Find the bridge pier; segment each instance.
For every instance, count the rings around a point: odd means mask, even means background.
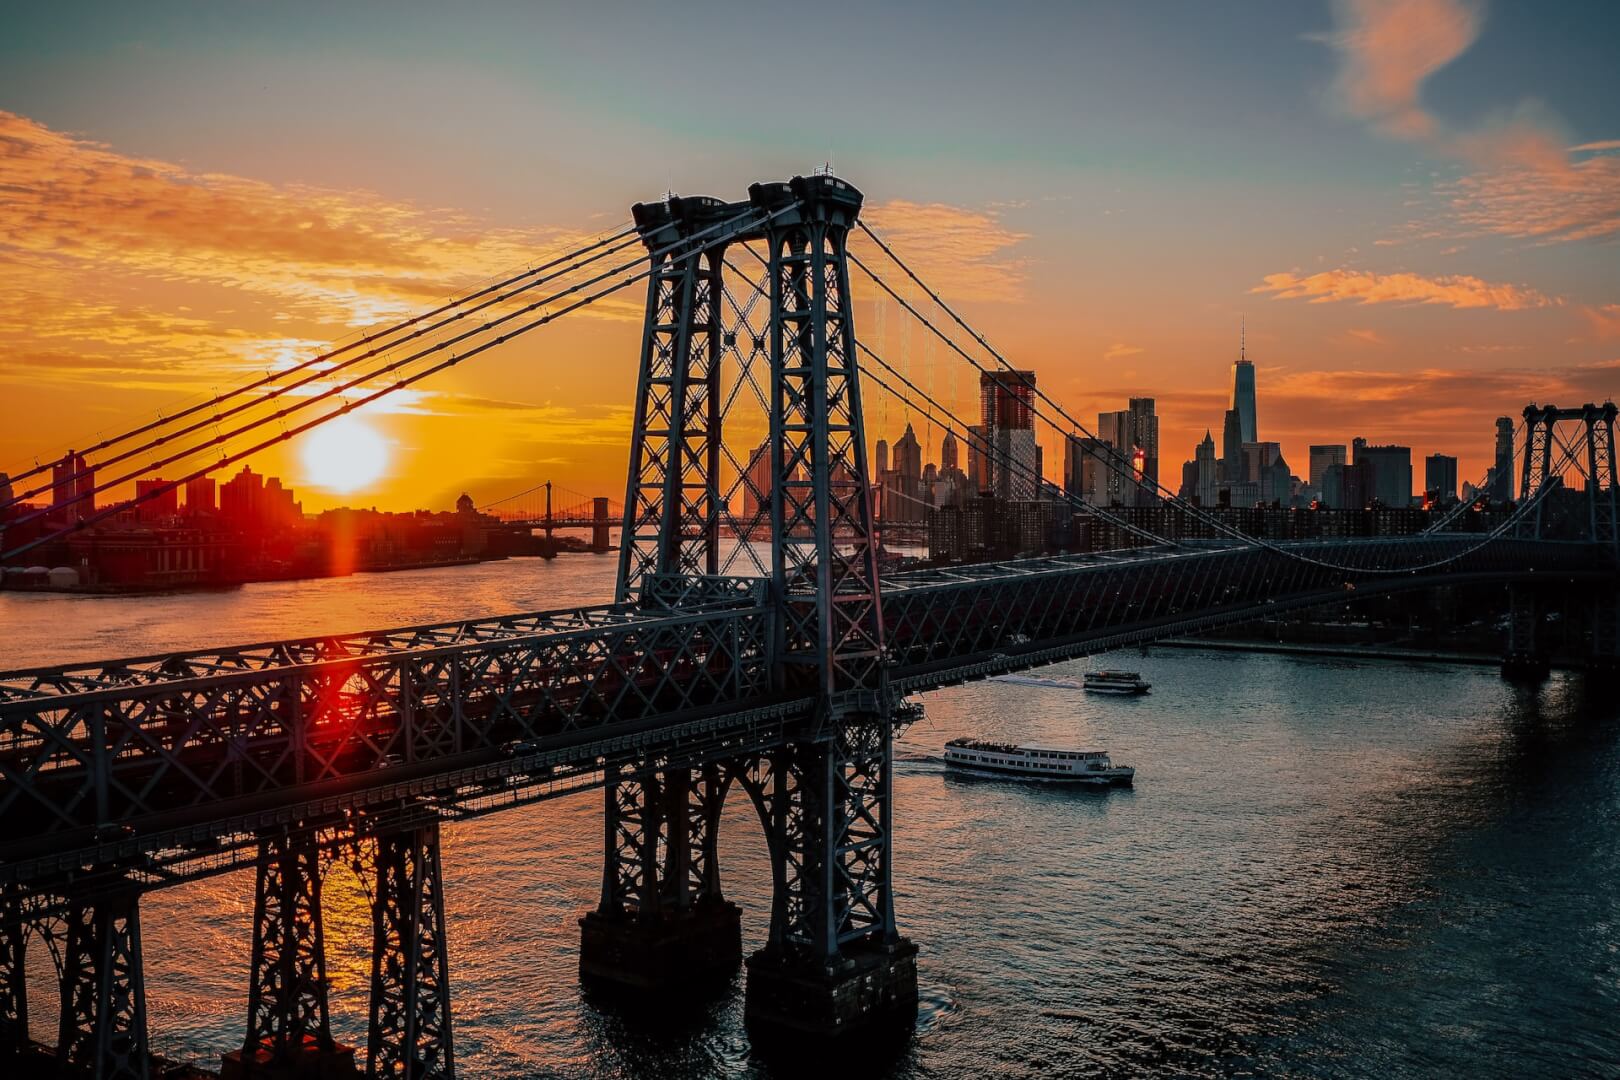
[[[62,958],[61,1007],[57,1062],[62,1073],[106,1080],[146,1080],[151,1074],[137,893],[132,891],[73,908],[69,915]]]
[[[13,898],[0,899],[0,1067],[16,1062],[26,1053],[29,1043],[27,987],[26,980],[26,943],[29,928]]]
[[[746,783],[765,817],[773,870],[772,928],[766,946],[747,959],[745,1020],[756,1042],[793,1048],[904,1037],[915,1020],[918,1002],[915,945],[898,934],[893,911],[891,861],[891,743],[889,719],[880,713],[852,713],[834,719],[831,740],[796,745],[765,759]]]
[[[296,841],[284,836],[262,839],[257,868],[247,1031],[242,1048],[224,1054],[220,1080],[336,1080],[343,1077],[358,1077],[354,1048],[336,1042],[331,1035],[321,907],[321,854],[313,838]]]
[[[373,924],[374,928],[367,1077],[407,1080],[453,1080],[454,1072],[444,910],[438,823],[433,823],[379,833],[374,842]]]
[[[596,989],[658,995],[724,985],[741,965],[740,908],[724,899],[720,886],[717,841],[719,819],[728,783],[717,763],[694,768],[624,775],[605,787],[605,853],[602,897],[598,908],[581,918],[580,976],[583,982]]]
[[[1530,587],[1509,586],[1509,630],[1507,654],[1502,665],[1502,677],[1519,681],[1540,681],[1550,673],[1550,663],[1543,638],[1543,599],[1539,591]]]

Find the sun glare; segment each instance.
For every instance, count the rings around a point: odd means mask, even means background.
[[[307,483],[332,493],[347,494],[361,490],[373,484],[385,474],[389,457],[389,440],[371,426],[354,416],[344,416],[323,425],[304,435],[301,455]]]

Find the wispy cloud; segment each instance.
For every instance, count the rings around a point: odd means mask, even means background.
[[[373,194],[271,184],[128,155],[15,114],[0,111],[0,349],[11,369],[32,365],[43,379],[71,379],[93,369],[189,375],[198,389],[240,372],[283,367],[362,327],[388,321],[435,304],[493,273],[519,268],[576,246],[583,236],[565,230],[496,228],[462,214],[392,201]],[[166,310],[153,298],[181,295],[199,306],[189,314]],[[603,310],[608,317],[639,318],[639,304]]]
[[[1022,299],[1028,270],[1027,261],[1013,250],[1028,236],[1005,225],[996,209],[979,210],[938,203],[922,204],[901,200],[868,206],[862,214],[875,230],[928,284],[949,299],[1014,302]],[[904,276],[876,247],[858,236],[851,242],[863,260],[905,296]]]
[[[1439,124],[1419,101],[1423,80],[1461,55],[1477,39],[1482,23],[1478,5],[1454,0],[1339,0],[1335,5],[1335,30],[1319,37],[1341,53],[1342,63],[1336,86],[1340,103],[1351,115],[1370,121],[1386,133],[1404,139],[1423,139],[1435,135]]]
[[[1337,0],[1334,31],[1316,37],[1341,55],[1335,98],[1341,108],[1392,137],[1421,143],[1436,154],[1459,164],[1467,171],[1437,183],[1433,220],[1408,222],[1402,231],[1404,238],[1497,235],[1549,244],[1620,235],[1620,159],[1600,153],[1620,148],[1620,140],[1603,139],[1570,146],[1561,122],[1545,107],[1526,101],[1468,130],[1452,130],[1422,102],[1424,80],[1462,55],[1477,40],[1483,26],[1483,6],[1466,0]]]
[[[1291,271],[1269,274],[1250,292],[1271,295],[1275,299],[1305,299],[1313,303],[1353,301],[1363,304],[1397,303],[1446,305],[1455,308],[1490,308],[1507,311],[1550,306],[1561,302],[1533,289],[1512,284],[1492,283],[1470,275],[1450,275],[1430,277],[1404,272],[1386,274],[1350,269],[1336,269],[1303,276]]]
[[[1141,354],[1145,351],[1142,347],[1130,345],[1123,343],[1115,343],[1103,352],[1103,360],[1115,360]]]

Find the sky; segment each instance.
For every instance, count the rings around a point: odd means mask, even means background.
[[[866,217],[986,338],[1086,424],[1135,395],[1158,399],[1162,476],[1173,480],[1207,427],[1219,438],[1241,326],[1258,373],[1259,429],[1303,475],[1310,443],[1393,442],[1460,457],[1463,479],[1483,476],[1498,415],[1518,415],[1530,401],[1578,404],[1620,391],[1620,5],[1444,0],[1243,3],[819,4],[814,9],[753,3],[664,5],[180,3],[33,5],[8,11],[0,55],[0,469],[13,471],[277,370],[621,225],[631,204],[674,192],[742,199],[748,183],[831,167],[866,194]],[[634,289],[359,411],[387,449],[380,477],[346,491],[294,439],[253,459],[256,470],[284,476],[311,510],[342,504],[446,509],[463,490],[481,504],[545,479],[588,494],[621,496],[640,337],[640,297]],[[975,375],[857,280],[857,331],[952,409],[972,415]],[[915,410],[868,387],[869,442],[915,423],[932,460],[940,437]],[[1044,434],[1049,472],[1062,461],[1055,434]]]

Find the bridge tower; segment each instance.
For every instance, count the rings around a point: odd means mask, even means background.
[[[770,428],[772,597],[776,606],[775,677],[782,690],[808,692],[818,701],[815,720],[803,737],[753,770],[753,792],[766,820],[775,891],[768,944],[749,958],[745,1017],[757,1033],[837,1037],[872,1031],[916,1016],[916,947],[898,934],[893,910],[891,854],[892,778],[891,714],[872,506],[845,243],[862,207],[862,194],[839,177],[819,175],[750,187],[750,200],[766,213],[770,309]]]
[[[891,882],[892,701],[886,671],[876,548],[845,245],[862,206],[862,193],[833,175],[751,186],[747,204],[678,198],[633,210],[655,262],[649,288],[621,552],[618,601],[648,604],[718,570],[723,488],[720,481],[723,247],[705,239],[717,224],[750,212],[764,223],[745,238],[765,241],[769,282],[769,488],[773,685],[780,694],[816,700],[814,718],[781,751],[729,763],[729,769],[650,767],[613,778],[606,795],[604,886],[600,906],[582,920],[581,973],[589,981],[642,988],[667,987],[734,970],[741,952],[738,913],[721,895],[713,835],[730,777],[746,787],[764,821],[773,868],[774,893],[768,944],[748,960],[746,1017],[760,1035],[825,1038],[879,1030],[914,1017],[917,1005],[915,947],[896,931]]]
[[[659,604],[659,584],[718,574],[721,508],[721,376],[724,243],[704,244],[717,227],[748,208],[714,199],[671,196],[666,202],[635,205],[632,212],[652,259],[624,511],[616,598],[621,603]],[[693,984],[728,980],[741,964],[740,910],[722,897],[714,842],[726,784],[717,766],[669,769],[651,765],[641,770],[622,770],[606,784],[603,890],[598,907],[581,918],[580,976],[593,987],[648,992],[690,990]]]

